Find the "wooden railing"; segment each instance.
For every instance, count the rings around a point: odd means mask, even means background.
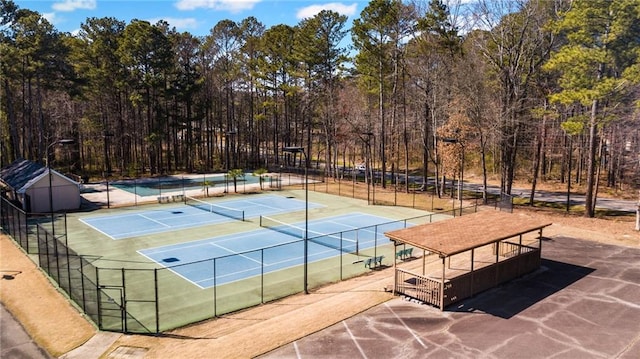
[[[415,273],[410,272],[400,268],[396,268],[396,284],[395,293],[405,295],[435,306],[440,307],[441,303],[440,295],[441,295],[440,289],[441,285],[439,281],[425,277]]]

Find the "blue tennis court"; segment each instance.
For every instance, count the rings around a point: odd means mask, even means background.
[[[176,274],[202,288],[207,288],[303,264],[304,254],[304,222],[283,226],[276,224],[270,229],[265,228],[257,230],[178,244],[147,249],[138,251],[142,255],[165,267],[169,267]],[[350,214],[309,221],[308,262],[318,261],[346,253],[357,254],[364,249],[372,248],[378,243],[388,242],[384,232],[404,227],[404,222],[362,213]]]
[[[167,205],[166,209],[161,209],[131,212],[123,214],[80,218],[79,220],[114,240],[187,228],[221,223],[238,220],[236,214],[228,214],[224,215],[208,211],[206,202],[194,206],[184,205],[171,206]],[[305,209],[305,202],[294,198],[272,195],[256,196],[247,199],[211,202],[218,206],[216,210],[224,209],[225,213],[242,212],[245,219],[258,217],[262,215],[269,215],[297,211]],[[309,203],[309,208],[322,207],[318,204]]]

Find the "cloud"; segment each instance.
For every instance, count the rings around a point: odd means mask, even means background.
[[[201,8],[228,11],[234,13],[240,12],[244,10],[251,10],[258,3],[263,0],[179,0],[173,5],[179,10],[195,10]]]
[[[155,24],[160,21],[166,21],[171,27],[175,27],[178,30],[183,31],[196,29],[199,27],[199,23],[196,19],[192,18],[185,18],[161,17],[156,18],[147,19],[151,24]]]
[[[49,12],[51,13],[43,13],[40,15],[50,23],[50,24],[55,25],[56,25],[64,21],[65,20],[56,14],[58,13],[53,12]]]
[[[323,10],[330,10],[338,13],[342,15],[351,16],[356,13],[357,6],[356,2],[350,5],[346,5],[342,3],[330,3],[314,5],[309,6],[299,9],[296,14],[297,19],[303,19],[310,18],[316,15]]]
[[[62,0],[64,1],[54,3],[52,6],[53,9],[57,11],[68,12],[74,11],[77,9],[94,10],[96,7],[97,0]]]

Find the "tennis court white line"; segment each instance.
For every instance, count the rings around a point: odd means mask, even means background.
[[[297,358],[301,359],[301,355],[299,351],[299,349],[297,345],[297,341],[296,342],[295,340],[293,344],[296,355]]]
[[[179,272],[175,271],[169,266],[167,266],[162,263],[158,262],[152,258],[143,253],[139,251],[137,251],[139,254],[158,264],[163,268],[167,269],[179,277],[184,279],[186,281],[193,284],[201,289],[206,289],[197,283],[179,273]]]
[[[406,325],[406,324],[388,304],[389,303],[385,302],[385,305],[391,312],[401,323],[412,335],[416,340],[423,348],[427,349],[428,347],[415,333],[411,328]]]
[[[112,240],[116,240],[120,238],[113,237],[112,235],[108,234],[100,229],[99,229],[96,227],[95,227],[89,223],[88,223],[81,218],[80,217],[80,221],[84,223],[86,225],[90,227],[100,233],[112,239]]]
[[[347,229],[341,231],[341,232],[346,231],[352,231],[356,229],[358,229],[358,227],[355,227],[351,225],[335,221],[328,221],[324,223],[328,223],[335,224],[337,225],[346,227]]]
[[[146,216],[142,214],[139,214],[137,215],[143,218],[147,219],[153,222],[160,224],[162,226],[169,228],[171,228],[171,226]]]
[[[362,348],[359,344],[357,340],[352,333],[347,325],[347,323],[343,320],[342,322],[348,333],[351,338],[355,344],[361,354],[363,358],[367,359],[367,357]]]
[[[253,201],[246,201],[247,204],[251,204],[255,206],[258,206],[267,208],[280,211],[284,211],[287,210],[287,209],[279,207],[270,206],[265,204]],[[305,207],[301,208],[304,209],[304,208]]]
[[[169,225],[157,220],[150,218],[143,214],[156,211],[143,211],[141,212],[129,213],[118,215],[101,216],[81,218],[79,220],[90,227],[114,240],[129,238],[141,235],[150,234],[154,234],[165,231],[153,228],[116,234],[109,234],[103,230],[99,229],[97,224],[93,223],[104,221],[114,222],[119,219],[140,217],[159,224],[166,228],[173,229],[190,228],[196,226],[214,224],[220,223],[218,220],[199,222],[196,224],[189,222],[183,224]],[[182,214],[185,218],[210,216],[211,212],[199,211],[203,213]],[[161,219],[172,218],[172,216],[168,216]],[[187,206],[182,206],[186,208],[191,208]],[[183,207],[177,207],[178,210]]]
[[[211,242],[208,244],[222,249],[231,252],[232,255],[238,255],[241,257],[247,258],[248,259],[256,263],[262,264],[261,262],[247,256],[239,252],[238,252],[231,250],[230,249],[219,245],[215,242]]]

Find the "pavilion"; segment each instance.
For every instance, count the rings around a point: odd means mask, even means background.
[[[404,268],[399,263],[397,254],[394,264],[395,271],[393,293],[405,295],[438,307],[442,310],[449,305],[510,280],[534,271],[540,267],[541,259],[542,230],[552,224],[523,214],[516,214],[490,210],[484,210],[473,214],[388,232],[384,234],[398,247],[404,248],[399,253],[405,253],[407,247],[422,250],[422,270],[418,273]],[[427,265],[428,258],[434,260]]]

